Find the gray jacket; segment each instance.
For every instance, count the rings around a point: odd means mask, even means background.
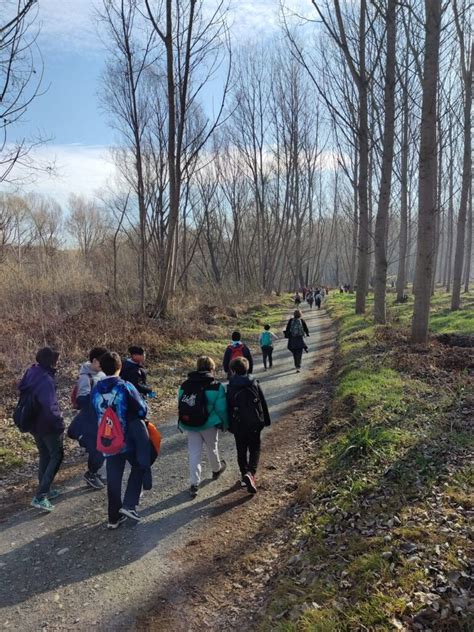
[[[98,382],[106,377],[104,372],[100,371],[102,370],[97,371],[93,368],[90,362],[88,361],[81,366],[80,369],[78,381],[78,388],[77,397],[81,397],[89,395],[92,389]]]

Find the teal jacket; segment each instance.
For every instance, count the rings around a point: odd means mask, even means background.
[[[201,426],[197,427],[190,427],[180,421],[178,425],[181,430],[194,431],[199,431],[218,426],[222,426],[223,430],[229,427],[227,407],[226,391],[224,387],[221,383],[217,383],[213,375],[207,372],[196,372],[189,373],[188,379],[197,382],[207,382],[210,388],[205,390],[208,414],[209,414],[207,421]],[[178,402],[183,392],[181,386],[178,392]]]

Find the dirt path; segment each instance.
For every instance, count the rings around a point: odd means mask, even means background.
[[[303,358],[306,368],[296,375],[284,339],[276,343],[274,368],[265,374],[257,371],[276,423],[265,436],[257,497],[251,497],[234,484],[238,477],[232,435],[222,435],[221,450],[229,465],[227,472],[216,482],[205,479],[197,499],[191,501],[187,493],[187,456],[185,436],[177,432],[175,419],[161,425],[164,436],[162,453],[154,468],[154,489],[144,495],[141,507],[142,523],[110,532],[105,529],[105,494],[86,490],[79,478],[73,480],[51,515],[38,514],[32,509],[21,510],[3,523],[0,539],[0,593],[1,619],[4,629],[20,630],[109,630],[128,629],[136,623],[142,628],[174,630],[222,629],[232,627],[249,615],[239,605],[241,597],[248,603],[244,578],[257,574],[261,587],[271,578],[265,565],[274,565],[285,537],[278,529],[286,524],[285,510],[301,490],[297,485],[304,477],[304,463],[309,457],[309,429],[314,406],[320,406],[317,397],[332,352],[333,338],[331,324],[324,311],[305,314],[311,333],[309,354]],[[252,589],[253,599],[262,600],[263,592]]]

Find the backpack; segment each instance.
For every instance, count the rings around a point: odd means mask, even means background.
[[[293,337],[302,336],[304,335],[304,331],[301,319],[297,318],[293,318],[291,323],[290,326],[290,335]]]
[[[261,336],[261,346],[272,346],[272,339],[270,331],[264,331]]]
[[[96,449],[100,452],[107,455],[114,455],[120,453],[126,445],[124,432],[118,415],[113,406],[118,393],[117,389],[112,401],[107,407],[103,413],[100,420],[97,435]]]
[[[40,412],[40,407],[37,401],[36,397],[30,389],[26,389],[20,393],[19,399],[13,413],[13,420],[18,429],[23,433],[31,432],[33,430],[34,424]]]
[[[244,356],[244,346],[243,344],[238,346],[232,345],[228,345],[231,350],[229,362],[229,365],[235,358]]]
[[[182,393],[179,399],[178,408],[178,420],[188,426],[193,427],[199,427],[205,424],[208,419],[209,415],[207,407],[207,398],[204,390],[209,387],[209,383],[205,383],[189,380],[187,380],[181,385]]]
[[[265,424],[263,409],[257,385],[252,384],[242,388],[235,392],[232,399],[232,406],[230,428],[232,432],[236,433],[240,429],[250,432],[260,432],[263,428]]]
[[[71,392],[70,397],[71,405],[74,410],[78,410],[81,408],[80,407],[77,400],[79,390],[78,386],[78,382],[77,380]],[[93,386],[93,382],[92,375],[88,374],[90,385],[91,391]]]

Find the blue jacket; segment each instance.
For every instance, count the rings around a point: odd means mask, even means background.
[[[19,385],[20,392],[30,389],[39,405],[40,411],[35,421],[32,434],[44,435],[47,434],[60,434],[64,432],[64,423],[59,406],[56,393],[56,387],[54,378],[55,374],[55,369],[51,368],[45,368],[38,364],[33,364],[25,373]]]
[[[133,457],[130,459],[132,464],[137,466],[144,470],[143,487],[146,491],[152,488],[152,481],[151,466],[156,459],[157,455],[155,450],[149,439],[149,434],[144,420],[136,419],[129,424],[128,440],[132,449]]]
[[[114,408],[120,420],[126,441],[126,446],[122,452],[134,452],[135,447],[129,438],[129,426],[132,421],[139,419],[145,419],[148,411],[147,405],[134,386],[130,383],[124,381],[118,377],[112,376],[99,381],[93,389],[91,393],[91,399],[97,418],[98,425],[102,416],[109,405],[113,403]]]

